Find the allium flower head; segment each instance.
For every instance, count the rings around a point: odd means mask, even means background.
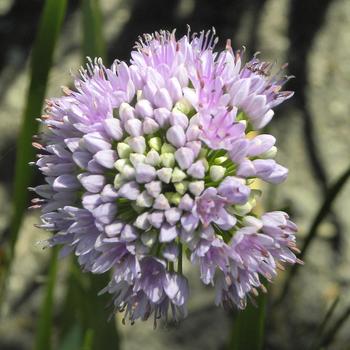
[[[73,252],[84,270],[98,274],[109,273],[112,279],[104,291],[112,295],[115,310],[123,311],[125,320],[146,319],[150,317],[177,320],[185,316],[189,292],[188,282],[182,270],[182,261],[187,256],[192,264],[199,265],[202,283],[215,285],[217,291],[216,304],[245,308],[247,296],[262,288],[260,275],[271,281],[275,276],[277,264],[285,263],[296,264],[295,226],[284,212],[265,213],[260,219],[251,215],[258,192],[249,187],[256,177],[275,184],[286,179],[288,170],[271,159],[276,155],[275,137],[263,134],[253,137],[250,131],[264,127],[273,117],[273,108],[291,96],[292,92],[282,92],[281,88],[288,78],[270,75],[270,64],[255,57],[248,63],[243,62],[242,53],[233,51],[229,41],[222,52],[213,52],[217,40],[213,32],[203,32],[176,39],[175,33],[163,31],[141,37],[132,52],[130,63],[115,61],[110,68],[104,66],[101,59],[90,61],[75,80],[75,90],[64,88],[65,96],[49,100],[42,121],[46,128],[42,136],[41,153],[36,163],[47,182],[33,189],[42,198],[41,227],[54,232],[47,245],[62,245],[62,256]]]

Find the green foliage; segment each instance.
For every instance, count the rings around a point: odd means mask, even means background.
[[[0,298],[14,253],[19,231],[28,200],[27,188],[30,184],[33,176],[33,171],[27,164],[35,158],[35,151],[31,146],[32,136],[38,132],[39,124],[35,120],[41,113],[55,47],[66,10],[67,0],[46,0],[31,58],[30,73],[30,81],[22,125],[18,139],[13,201],[14,209],[11,221],[11,234],[5,257],[5,267],[0,273]],[[68,275],[66,296],[58,318],[59,350],[98,350],[103,349],[120,350],[120,344],[115,319],[107,321],[113,309],[106,307],[110,301],[110,295],[96,296],[107,285],[109,278],[108,274],[101,275],[83,274],[77,263],[72,261]],[[228,350],[261,350],[263,346],[265,322],[266,295],[261,293],[256,299],[256,307],[250,303],[245,310],[236,314],[233,323]],[[102,18],[98,0],[81,0],[82,28],[82,40],[83,56],[106,58],[106,45],[102,31]],[[57,276],[57,262],[58,248],[54,248],[52,252],[42,306],[39,315],[34,350],[51,350],[52,346],[54,292]],[[300,254],[301,259],[305,256],[312,242],[317,235],[318,227],[328,214],[335,200],[350,176],[350,167],[329,189],[325,199],[311,225]],[[315,340],[312,344],[312,350],[329,345],[350,315],[350,307],[346,308],[330,327],[328,326],[334,314],[339,299],[336,299],[327,312],[316,333]],[[296,264],[292,269],[282,292],[281,300],[287,294],[290,283],[299,268]],[[182,262],[179,262],[178,271],[182,272]],[[213,159],[221,154],[214,154],[209,156]]]
[[[89,349],[106,349],[119,350],[118,339],[118,334],[116,330],[115,320],[107,321],[111,314],[113,308],[107,308],[111,296],[107,295],[96,296],[107,284],[110,278],[106,275],[95,275],[82,273],[79,266],[73,260],[70,266],[70,270],[69,277],[67,282],[68,288],[60,322],[62,329],[63,339],[67,336],[74,325],[79,324],[84,333],[84,348],[89,344]]]
[[[81,324],[76,324],[72,326],[63,339],[60,346],[57,350],[74,350],[79,349],[80,345],[82,344],[83,338],[82,329],[80,325]]]
[[[52,65],[54,51],[66,9],[67,0],[47,0],[44,7],[39,26],[32,53],[30,69],[30,81],[21,129],[18,137],[14,184],[13,203],[13,214],[11,220],[9,242],[5,254],[5,263],[0,275],[0,302],[1,302],[11,262],[13,258],[16,243],[23,216],[28,206],[28,192],[27,188],[30,184],[33,176],[33,170],[29,167],[28,163],[34,160],[35,156],[34,148],[31,145],[33,135],[38,132],[39,124],[36,120],[41,114],[50,69]]]
[[[61,330],[64,337],[67,337],[71,328],[78,323],[83,331],[84,337],[79,346],[82,350],[97,350],[104,349],[119,350],[119,339],[114,316],[110,322],[106,321],[111,317],[112,308],[107,308],[108,303],[110,303],[110,296],[106,295],[98,296],[98,293],[108,284],[109,280],[108,274],[99,275],[87,274],[82,273],[80,267],[74,262],[72,262],[68,282],[68,289],[63,313],[61,323],[63,326]],[[82,7],[83,56],[98,57],[105,58],[105,42],[102,34],[101,23],[101,13],[98,0],[82,0]]]
[[[56,247],[52,249],[51,256],[50,265],[44,297],[42,307],[40,312],[39,317],[37,328],[34,350],[50,350],[51,348],[52,323],[53,317],[54,291],[56,280],[57,270],[57,266],[58,248]]]
[[[83,47],[84,59],[86,56],[93,57],[97,57],[106,58],[106,47],[105,42],[103,38],[101,22],[102,22],[101,12],[98,0],[82,0],[83,30]]]
[[[32,136],[38,132],[39,124],[35,119],[40,116],[47,85],[48,78],[53,59],[53,54],[63,20],[67,4],[66,0],[47,0],[45,4],[33,50],[31,61],[30,82],[21,131],[19,136],[16,167],[16,175],[14,193],[14,213],[11,225],[11,235],[7,255],[7,269],[12,259],[23,215],[26,209],[28,196],[27,189],[33,176],[33,170],[28,167],[28,163],[35,158],[35,151],[31,146]],[[118,336],[114,322],[107,323],[110,311],[106,309],[109,296],[97,297],[98,292],[108,283],[108,276],[99,276],[83,275],[76,265],[72,265],[72,270],[69,277],[67,296],[64,310],[61,316],[61,338],[59,350],[76,350],[119,349]],[[54,248],[50,262],[47,285],[45,289],[45,295],[39,317],[34,350],[51,350],[51,343],[54,294],[54,289],[57,271],[57,254],[58,248]],[[96,0],[87,0],[82,3],[84,43],[84,56],[105,57],[105,43],[102,36],[100,11]]]
[[[264,335],[266,301],[267,297],[264,293],[260,293],[255,300],[256,306],[251,303],[249,303],[245,310],[239,311],[234,319],[233,323],[231,336],[229,346],[227,350],[261,350],[263,345]]]
[[[93,343],[94,335],[94,331],[90,329],[88,329],[85,334],[84,341],[83,345],[82,350],[89,350],[93,349]]]
[[[47,85],[49,73],[52,64],[54,51],[64,16],[66,7],[66,0],[47,0],[42,15],[36,40],[34,44],[31,61],[30,82],[25,110],[17,147],[16,174],[14,192],[14,205],[15,211],[12,220],[11,251],[14,248],[24,212],[27,206],[27,189],[32,178],[32,170],[28,168],[28,163],[34,159],[35,151],[31,145],[33,135],[37,133],[40,124],[34,119],[39,117],[41,113]]]

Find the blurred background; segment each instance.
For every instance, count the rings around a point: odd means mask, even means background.
[[[109,65],[114,59],[128,60],[130,51],[140,34],[156,30],[177,28],[178,36],[187,32],[188,23],[194,32],[215,27],[221,49],[229,37],[235,50],[245,46],[247,58],[259,50],[262,59],[276,61],[278,66],[289,61],[288,73],[297,77],[288,83],[287,89],[296,90],[295,96],[276,111],[276,116],[268,127],[270,132],[277,137],[279,151],[278,160],[290,170],[289,178],[282,186],[266,188],[263,200],[266,209],[285,209],[299,226],[299,246],[303,243],[317,214],[332,186],[350,166],[350,0],[99,0],[103,35],[106,41],[106,60]],[[350,350],[350,289],[350,181],[341,188],[329,210],[325,211],[304,259],[305,263],[292,280],[288,292],[281,301],[280,295],[288,272],[282,273],[271,289],[267,306],[264,348],[273,350],[308,349],[319,336],[320,325],[326,316],[328,331],[319,348],[339,350]],[[0,0],[0,248],[9,238],[15,171],[16,147],[29,85],[29,61],[44,3],[42,0]],[[27,211],[20,229],[11,271],[7,280],[0,326],[0,350],[25,350],[33,348],[39,312],[43,299],[50,252],[42,249],[40,243],[48,234],[34,227],[38,220],[37,211]],[[152,321],[129,326],[117,321],[121,348],[127,350],[146,349],[159,350],[197,349],[210,350],[228,348],[230,332],[233,326],[232,315],[214,306],[212,290],[200,286],[197,271],[187,266],[193,287],[189,316],[182,324],[153,330]],[[70,0],[68,4],[55,51],[46,96],[61,95],[60,86],[71,84],[70,70],[76,72],[82,62],[84,28],[80,1]],[[76,349],[66,346],[69,337],[78,339],[82,337],[78,315],[69,316],[64,310],[76,308],[68,291],[72,269],[67,260],[59,263],[58,278],[54,292],[54,318],[53,339],[54,349]],[[111,342],[104,350],[117,349]],[[37,173],[32,183],[42,182]],[[338,305],[332,312],[335,300]],[[24,205],[28,205],[24,194]]]

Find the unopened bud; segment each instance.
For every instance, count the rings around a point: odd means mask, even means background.
[[[154,149],[158,152],[160,152],[162,144],[162,142],[160,138],[161,137],[152,137],[148,142],[149,146]]]
[[[187,181],[184,181],[176,183],[175,182],[174,186],[176,190],[179,194],[184,195],[187,190],[188,186],[188,182]]]
[[[173,153],[165,153],[160,155],[161,162],[165,167],[172,168],[175,166],[175,157]]]
[[[132,151],[130,146],[128,144],[121,142],[117,144],[117,150],[119,158],[128,158],[131,152]]]
[[[194,181],[189,184],[189,190],[193,195],[198,196],[203,192],[204,188],[204,181]]]
[[[214,181],[218,181],[222,179],[224,177],[226,170],[224,167],[218,165],[214,165],[210,167],[210,178]]]
[[[131,153],[129,157],[130,161],[131,162],[133,166],[135,166],[139,164],[144,163],[146,158],[145,155],[137,153]]]
[[[153,149],[151,149],[147,154],[145,161],[145,163],[146,163],[153,166],[158,166],[160,163],[160,156],[158,152]]]
[[[180,182],[186,178],[187,176],[187,174],[178,168],[176,166],[173,171],[171,180],[173,183]]]

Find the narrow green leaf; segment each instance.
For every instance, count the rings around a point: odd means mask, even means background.
[[[45,3],[32,53],[30,69],[30,81],[21,129],[18,138],[17,149],[13,198],[13,214],[11,219],[10,228],[11,233],[5,253],[5,260],[0,279],[0,297],[3,296],[3,290],[5,286],[8,272],[14,253],[15,246],[22,221],[23,215],[27,208],[28,194],[27,188],[30,184],[33,176],[33,170],[29,167],[28,163],[34,160],[35,154],[34,148],[31,145],[33,135],[38,132],[39,124],[36,120],[41,114],[50,69],[52,65],[54,50],[63,20],[66,9],[66,0],[47,0]]]
[[[102,19],[101,12],[98,0],[82,0],[83,24],[83,44],[84,60],[86,56],[93,57],[100,57],[104,59],[106,58],[106,46],[102,32]]]
[[[119,350],[119,338],[114,318],[108,322],[111,310],[106,308],[110,301],[110,295],[97,296],[98,292],[104,288],[108,283],[110,279],[109,274],[99,275],[91,275],[86,276],[79,272],[75,277],[83,290],[79,297],[82,299],[81,303],[85,305],[81,313],[82,320],[86,333],[86,337],[90,336],[88,332],[92,332],[91,338],[84,339],[89,343],[83,344],[94,350],[104,349]],[[82,0],[83,22],[82,21],[83,33],[83,53],[84,59],[88,56],[93,58],[96,57],[106,58],[106,46],[102,31],[102,19],[101,12],[98,0]]]
[[[244,311],[239,311],[233,322],[232,331],[228,350],[261,350],[263,345],[264,335],[265,317],[266,301],[267,297],[265,293],[260,293],[256,299],[257,307],[249,303]]]
[[[93,344],[92,349],[97,350],[104,349],[119,350],[119,336],[117,330],[115,319],[114,317],[110,320],[112,309],[107,307],[110,303],[111,295],[105,294],[98,297],[98,293],[108,284],[110,277],[107,273],[102,275],[95,275],[83,276],[88,279],[87,288],[85,292],[85,297],[89,307],[85,310],[89,318],[89,327],[94,331]]]
[[[51,350],[51,341],[53,313],[54,295],[54,289],[56,280],[57,272],[58,248],[56,247],[52,249],[51,256],[50,265],[45,293],[41,310],[39,316],[36,337],[35,341],[34,350]]]
[[[86,332],[84,339],[84,344],[83,342],[82,350],[92,350],[93,348],[94,331],[92,329],[88,329]]]
[[[81,345],[83,340],[83,336],[81,326],[81,325],[77,323],[72,325],[67,333],[64,337],[58,349],[61,350],[74,350],[78,349]]]
[[[109,320],[112,309],[107,307],[109,305],[111,296],[107,294],[98,297],[98,292],[104,288],[110,280],[108,274],[102,275],[83,274],[78,264],[74,261],[70,267],[71,269],[67,283],[68,287],[62,314],[60,320],[62,336],[65,336],[76,323],[80,324],[85,335],[88,330],[93,331],[92,346],[92,350],[106,349],[119,350],[119,340],[115,320],[107,321]]]
[[[326,217],[331,209],[333,203],[342,189],[346,183],[350,176],[350,166],[339,178],[334,184],[330,186],[327,192],[324,200],[312,223],[303,245],[301,249],[301,252],[298,257],[302,260],[305,256],[312,242],[317,235],[318,229],[319,226]],[[291,282],[293,278],[296,274],[299,268],[300,264],[295,264],[292,268],[279,297],[276,304],[280,303],[288,293]]]

